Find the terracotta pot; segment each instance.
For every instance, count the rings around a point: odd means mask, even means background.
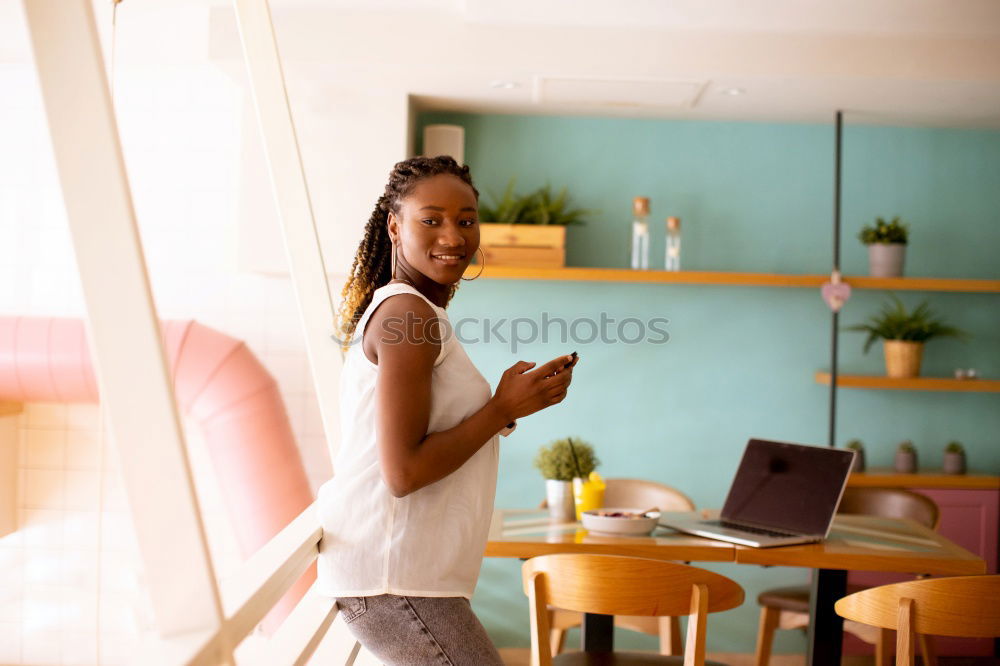
[[[869,252],[869,276],[886,278],[901,277],[903,273],[906,245],[899,243],[875,243],[868,246]]]
[[[919,376],[924,343],[899,340],[883,340],[883,345],[887,376],[893,378],[911,378]]]

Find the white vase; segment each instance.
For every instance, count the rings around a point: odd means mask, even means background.
[[[889,278],[902,277],[906,245],[902,243],[874,243],[869,246],[869,275],[873,277]]]
[[[575,506],[572,482],[548,479],[546,483],[546,498],[550,517],[553,521],[568,522],[575,520]]]

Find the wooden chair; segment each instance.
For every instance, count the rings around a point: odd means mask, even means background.
[[[643,558],[582,554],[557,554],[533,558],[525,562],[522,568],[523,587],[530,601],[532,666],[562,666],[608,664],[631,666],[659,664],[682,664],[686,666],[701,666],[705,664],[705,633],[707,613],[729,610],[743,604],[744,592],[737,583],[721,575],[691,566]],[[645,654],[570,652],[553,657],[549,643],[548,603],[578,612],[647,617],[689,615],[688,632],[684,657]]]
[[[935,530],[939,520],[939,509],[933,501],[925,496],[905,489],[885,488],[849,488],[845,492],[837,512],[843,514],[858,514],[894,518],[910,519]],[[768,589],[758,596],[758,603],[762,606],[755,659],[755,666],[768,666],[775,629],[806,628],[809,622],[810,588],[806,585]],[[876,666],[889,666],[884,660],[885,647],[882,634],[862,625],[846,622],[843,630],[876,645]],[[932,666],[936,663],[930,639],[921,636],[921,649],[924,655],[925,666]],[[851,591],[862,589],[855,586]]]
[[[632,507],[638,509],[657,507],[663,511],[694,511],[695,504],[684,494],[672,487],[648,480],[607,478],[603,505],[609,507]],[[678,617],[655,617],[615,616],[615,626],[656,636],[660,638],[660,653],[664,655],[679,655],[682,651],[680,623]],[[550,608],[549,625],[551,633],[550,642],[553,657],[564,649],[567,630],[581,625],[582,615],[578,613],[556,608]],[[542,508],[547,506],[543,501]]]
[[[916,636],[926,634],[969,637],[999,637],[1000,633],[1000,575],[987,575],[918,580],[881,586],[852,594],[837,601],[835,605],[836,612],[846,619],[878,628],[880,634],[885,635],[894,629],[897,633],[896,665],[901,666],[912,666],[914,662],[914,645]]]

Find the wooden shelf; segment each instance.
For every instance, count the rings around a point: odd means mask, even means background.
[[[566,267],[554,268],[502,266],[486,266],[481,277],[495,279],[511,279],[645,283],[790,287],[819,287],[828,277],[821,275],[788,275],[780,274],[698,271],[637,270],[613,268]],[[471,277],[479,271],[478,265],[471,265],[466,274]]]
[[[838,375],[838,387],[883,390],[911,390],[934,391],[963,392],[1000,392],[1000,380],[984,379],[971,379],[963,380],[940,377],[920,377],[904,379],[891,378],[884,376],[850,375]],[[815,381],[820,384],[830,385],[830,372],[819,371],[815,373]]]
[[[1000,477],[993,475],[971,473],[959,475],[946,474],[940,471],[936,470],[907,474],[898,473],[890,469],[879,469],[875,468],[863,473],[852,472],[848,481],[848,486],[855,487],[891,487],[914,488],[959,489],[991,490],[1000,489]]]
[[[828,275],[753,273],[714,271],[688,271],[636,270],[616,268],[570,267],[549,268],[487,265],[481,277],[491,279],[507,279],[675,284],[818,288],[829,279]],[[881,289],[1000,293],[1000,280],[978,280],[919,278],[878,278],[845,276],[843,280],[856,289]],[[475,276],[479,270],[479,265],[471,265],[466,273],[467,277]]]
[[[933,278],[905,277],[901,278],[878,278],[863,276],[846,276],[842,279],[854,288],[859,289],[936,291],[990,293],[1000,292],[1000,280]]]

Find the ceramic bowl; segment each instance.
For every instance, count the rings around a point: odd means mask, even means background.
[[[657,524],[659,517],[659,512],[652,512],[642,517],[612,517],[600,514],[615,512],[638,514],[644,509],[638,508],[604,508],[596,510],[586,511],[581,514],[583,526],[589,531],[606,534],[633,536],[645,536],[651,534]]]

